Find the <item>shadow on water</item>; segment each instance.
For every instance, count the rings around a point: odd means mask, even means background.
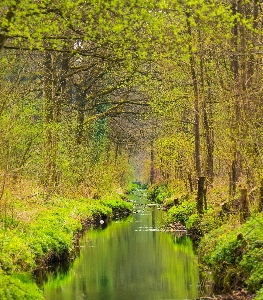
[[[124,220],[113,222],[105,228],[88,230],[81,241],[81,249],[80,254],[73,263],[45,273],[43,287],[45,300],[117,300],[145,300],[194,299],[198,297],[199,278],[198,261],[193,249],[192,242],[188,236],[179,236],[174,233],[167,233],[160,230],[165,213],[154,206],[148,206],[144,196],[140,193],[133,198],[134,204],[134,214]]]

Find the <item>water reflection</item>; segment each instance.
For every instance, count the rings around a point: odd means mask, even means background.
[[[193,251],[191,240],[187,237],[178,237],[158,230],[162,220],[162,212],[155,207],[145,207],[126,220],[113,223],[105,229],[89,230],[82,241],[83,248],[80,255],[75,261],[72,268],[65,274],[59,273],[54,277],[50,276],[44,287],[45,300],[82,300],[86,299],[93,300],[130,300],[193,299],[198,296],[197,286],[198,282],[198,268],[197,259]]]

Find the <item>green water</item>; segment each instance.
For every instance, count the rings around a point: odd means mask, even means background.
[[[160,211],[157,207],[136,207],[137,213],[124,220],[112,223],[104,229],[93,229],[88,231],[80,243],[82,248],[79,256],[68,271],[51,273],[43,287],[45,300],[147,300],[194,299],[198,297],[198,283],[199,279],[197,259],[193,251],[191,240],[187,237],[176,237],[175,234],[159,231],[164,212]],[[142,198],[137,197],[136,202],[143,202]]]

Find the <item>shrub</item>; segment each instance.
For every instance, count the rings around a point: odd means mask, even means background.
[[[159,203],[162,203],[164,200],[165,199],[170,197],[171,195],[171,190],[170,192],[166,184],[161,184],[163,185],[153,185],[148,189],[148,193],[147,198],[151,201]]]
[[[5,267],[4,265],[5,270],[9,269],[9,273],[13,268],[13,271],[20,272],[26,271],[31,269],[31,268],[35,266],[35,262],[34,255],[33,251],[28,246],[26,242],[26,238],[24,234],[22,232],[22,234],[17,231],[14,231],[3,240],[2,250],[2,254],[1,255],[4,261]],[[7,254],[10,258],[10,259],[5,259]],[[11,258],[12,263],[12,267],[11,268],[10,262]]]
[[[195,213],[191,215],[190,215],[188,219],[186,220],[185,225],[187,230],[189,230],[193,228],[199,228],[200,222],[200,215],[196,213]]]
[[[163,205],[164,209],[168,210],[172,207],[174,206],[176,201],[175,201],[174,197],[169,197],[171,198],[167,198],[163,201]]]
[[[211,231],[203,237],[199,246],[199,253],[201,261],[210,267],[213,273],[215,282],[219,287],[227,289],[237,282],[246,284],[247,288],[252,292],[259,290],[262,286],[263,282],[263,252],[262,248],[263,244],[263,216],[261,213],[250,218],[245,224],[232,226],[227,224]]]
[[[102,204],[107,207],[111,208],[113,210],[125,210],[132,211],[133,206],[132,203],[118,199],[105,199],[107,200],[102,200],[101,203]]]
[[[190,216],[197,213],[196,204],[196,202],[192,202],[184,201],[179,205],[175,206],[168,210],[167,217],[167,222],[172,223],[170,222],[178,221],[182,223],[184,225],[186,225],[187,221],[189,220]]]
[[[141,186],[141,185],[137,183],[130,183],[127,187],[125,192],[126,194],[130,194],[134,192],[136,190],[142,187]]]
[[[0,273],[0,299],[3,300],[40,300],[44,299],[42,292],[32,280],[29,275],[22,274],[18,275],[8,276]]]
[[[222,221],[219,217],[217,209],[213,207],[209,207],[204,213],[201,220],[200,221],[200,230],[202,234],[205,234],[216,228],[220,227],[222,225]]]
[[[257,290],[256,297],[255,296],[254,300],[263,300],[263,286],[258,292]]]

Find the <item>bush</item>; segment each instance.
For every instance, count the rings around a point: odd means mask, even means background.
[[[213,273],[215,282],[220,288],[229,289],[236,284],[245,284],[249,291],[254,292],[260,289],[263,283],[263,238],[263,216],[261,213],[250,218],[245,224],[232,226],[227,224],[211,231],[203,237],[199,246],[199,253],[201,261],[210,267]]]
[[[127,187],[125,192],[126,194],[130,194],[134,192],[136,190],[140,188],[144,188],[138,183],[130,183]]]
[[[191,215],[190,215],[186,222],[185,223],[186,229],[189,230],[193,228],[199,228],[200,224],[200,215],[196,213],[195,213]]]
[[[200,221],[200,230],[202,234],[202,235],[207,233],[214,229],[219,228],[222,224],[222,220],[219,216],[219,214],[218,210],[214,207],[209,207],[204,213],[201,220]]]
[[[163,185],[152,185],[148,190],[147,198],[151,201],[159,203],[162,203],[164,200],[165,199],[170,197],[171,195],[171,190],[170,192],[166,184],[161,184]]]
[[[113,210],[127,210],[131,212],[133,207],[133,204],[130,202],[125,201],[118,199],[107,199],[105,200],[101,200],[101,204],[112,209]]]
[[[40,300],[44,299],[42,292],[32,280],[29,276],[24,274],[9,276],[0,273],[0,299],[3,300]]]
[[[174,206],[177,201],[175,201],[174,197],[169,197],[171,198],[167,198],[163,201],[163,205],[164,209],[168,210],[172,207]]]
[[[254,300],[263,300],[263,288],[261,288],[256,294],[256,298],[255,296]]]
[[[177,222],[181,222],[184,226],[188,222],[191,215],[197,214],[196,202],[183,201],[180,205],[175,206],[168,210],[167,217],[167,222],[171,223],[172,222],[176,221]]]

